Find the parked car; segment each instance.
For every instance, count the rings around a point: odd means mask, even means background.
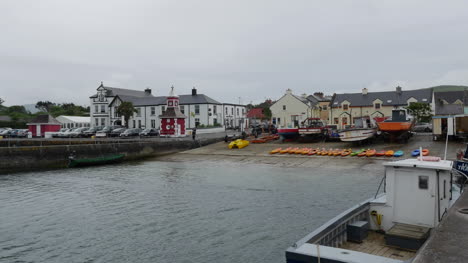
[[[88,128],[87,127],[83,127],[81,128],[77,128],[73,130],[68,134],[69,136],[70,137],[77,138],[81,137],[85,137],[84,131],[88,130]]]
[[[7,130],[2,130],[4,131],[0,132],[0,136],[4,137],[2,138],[6,138],[10,137],[10,134],[15,130],[11,129],[5,129]]]
[[[66,128],[62,128],[58,131],[51,134],[52,138],[58,138],[60,133],[62,133],[70,129]]]
[[[72,136],[70,135],[73,131],[75,129],[67,129],[66,131],[58,133],[58,137],[61,138],[68,138]]]
[[[28,135],[29,130],[27,129],[12,129],[14,130],[10,130],[9,135],[8,137],[13,138],[26,138]]]
[[[97,132],[96,132],[95,136],[98,137],[108,137],[108,136],[113,130],[118,128],[122,128],[122,126],[105,126],[103,129]]]
[[[416,124],[413,128],[413,131],[420,132],[431,132],[432,130],[432,123],[420,123]]]
[[[141,129],[137,128],[133,128],[135,129],[128,129],[124,131],[124,132],[120,134],[120,137],[130,137],[139,136],[139,135],[141,131]]]
[[[125,128],[118,128],[113,130],[107,135],[110,137],[119,137],[121,133],[122,133],[127,129]]]
[[[146,128],[148,129],[144,129],[140,134],[140,136],[158,136],[159,134],[159,130],[154,128]]]
[[[84,137],[91,137],[93,136],[98,132],[104,128],[104,126],[98,126],[90,128],[83,132]]]

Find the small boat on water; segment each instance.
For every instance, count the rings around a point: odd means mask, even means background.
[[[104,157],[87,158],[77,159],[73,156],[70,156],[69,159],[68,167],[72,168],[73,167],[93,166],[96,165],[109,164],[114,163],[121,162],[125,156],[125,154],[114,154],[116,155],[102,156]]]
[[[285,253],[287,263],[331,262],[348,263],[362,263],[366,262],[385,263],[397,263],[410,262],[432,233],[431,229],[437,227],[447,214],[447,210],[451,208],[460,195],[460,188],[455,184],[456,180],[452,180],[452,161],[442,161],[438,158],[431,158],[429,162],[429,156],[421,160],[411,159],[383,163],[385,174],[377,190],[377,195],[374,191],[367,193],[371,198],[359,203],[338,215],[289,247]]]
[[[249,145],[249,141],[241,139],[236,139],[238,140],[232,141],[233,142],[229,143],[228,148],[231,149],[236,148],[241,149],[247,147]]]

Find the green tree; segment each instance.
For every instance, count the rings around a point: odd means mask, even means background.
[[[56,106],[54,105],[56,104],[49,101],[39,101],[37,102],[35,107],[41,111],[46,112],[48,113],[52,107],[52,106]]]
[[[427,103],[413,102],[407,107],[406,108],[410,114],[414,116],[417,122],[428,122],[432,116],[431,112],[431,108],[429,104]]]
[[[117,114],[124,117],[125,126],[128,128],[128,122],[130,118],[133,114],[137,112],[137,110],[136,110],[131,102],[122,102],[117,108]]]

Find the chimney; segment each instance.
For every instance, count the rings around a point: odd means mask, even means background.
[[[303,98],[307,98],[307,94],[304,93],[300,96]]]
[[[402,88],[399,86],[397,86],[396,89],[396,93],[398,94],[402,94]]]
[[[321,92],[315,92],[313,95],[321,99],[323,99],[324,94]]]
[[[145,95],[149,96],[150,94],[151,96],[152,90],[148,87],[144,90],[145,94]]]
[[[291,89],[287,89],[286,92],[286,94],[292,94],[292,90]]]
[[[192,89],[192,96],[196,96],[197,94],[197,90],[194,86]]]
[[[362,95],[367,95],[368,93],[368,89],[367,88],[363,88],[362,91]]]

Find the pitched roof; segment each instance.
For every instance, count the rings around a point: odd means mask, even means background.
[[[449,115],[464,114],[464,106],[460,104],[451,104],[435,103],[435,115]]]
[[[263,108],[253,108],[247,112],[246,115],[247,118],[254,118],[261,119],[266,118],[266,117],[263,112]]]
[[[457,91],[434,92],[434,100],[437,105],[440,101],[444,100],[450,104],[452,104],[456,101],[458,100],[462,101],[465,105],[468,105],[468,88],[467,86],[467,90]]]
[[[160,96],[154,97],[156,96],[146,97],[139,97],[123,95],[117,95],[114,99],[109,105],[113,104],[113,102],[118,98],[123,101],[131,102],[134,106],[165,105],[167,96]],[[221,103],[203,94],[199,94],[195,95],[179,95],[179,105],[196,104],[216,104],[221,105]]]
[[[102,84],[97,88],[101,88],[101,87],[106,89],[106,96],[112,97],[115,96],[120,95],[125,96],[144,97],[153,97],[153,95],[145,92],[145,91],[134,90],[130,89],[117,88],[113,87],[105,86]],[[98,94],[94,94],[89,98],[96,98]]]
[[[56,120],[55,118],[48,114],[44,114],[42,115],[38,115],[28,123],[30,123],[50,124],[56,124],[60,125],[61,123]]]
[[[57,117],[57,119],[58,121],[64,123],[62,122],[67,122],[84,123],[89,123],[90,121],[90,117],[78,116],[69,116],[61,115]]]
[[[407,100],[411,98],[415,98],[418,102],[427,103],[431,103],[432,99],[432,88],[424,88],[426,89],[408,90],[403,90],[400,92],[395,91],[373,92],[368,92],[367,94],[357,93],[353,93],[335,94],[335,96],[331,103],[331,107],[339,107],[342,102],[346,101],[350,102],[350,106],[372,106],[374,101],[378,99],[382,101],[382,106],[398,106],[407,105]]]

